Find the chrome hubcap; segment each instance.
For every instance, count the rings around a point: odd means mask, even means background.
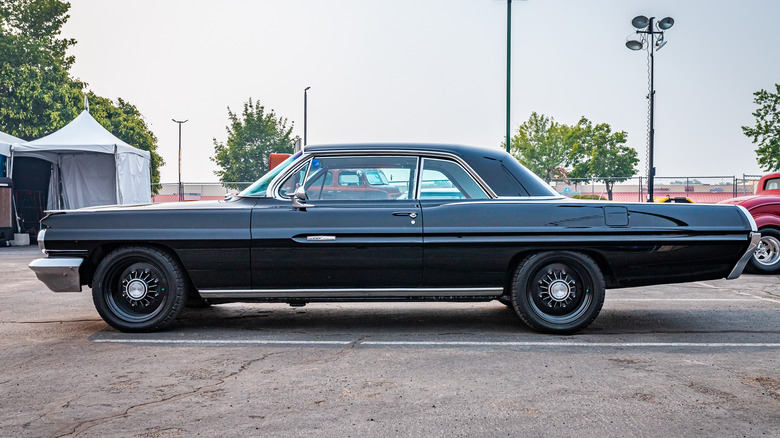
[[[139,280],[133,280],[129,282],[126,288],[127,294],[130,298],[134,300],[138,300],[142,298],[146,295],[147,291],[147,286],[143,281]]]
[[[159,295],[158,284],[158,280],[147,270],[133,270],[124,277],[122,281],[122,294],[129,302],[133,306],[147,306]]]
[[[546,275],[539,280],[539,296],[545,304],[553,308],[564,307],[571,303],[576,296],[576,283],[572,277],[567,273],[563,271],[548,271]]]

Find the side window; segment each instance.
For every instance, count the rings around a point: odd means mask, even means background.
[[[452,161],[437,159],[425,158],[423,161],[423,168],[420,189],[420,200],[431,199],[489,199],[486,194],[468,173],[458,164]]]
[[[400,200],[413,198],[417,169],[417,158],[402,156],[398,157],[386,156],[349,156],[345,157],[321,157],[313,160],[310,171],[305,183],[308,198],[312,200]]]

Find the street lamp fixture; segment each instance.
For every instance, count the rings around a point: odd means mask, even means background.
[[[181,148],[181,125],[185,123],[189,120],[179,121],[172,119],[172,121],[178,124],[178,132],[179,136],[178,149],[178,201],[181,202],[184,200],[183,193],[183,188],[181,180],[181,159],[182,155]]]
[[[628,49],[636,51],[646,48],[649,54],[650,69],[649,98],[650,99],[649,114],[648,169],[648,202],[653,202],[655,169],[653,162],[654,154],[654,97],[655,93],[654,84],[654,52],[661,49],[667,43],[664,38],[664,31],[670,29],[674,24],[674,19],[670,17],[666,17],[654,24],[655,17],[646,17],[641,15],[632,19],[631,23],[637,29],[635,34],[640,37],[637,39],[629,39],[625,42]]]

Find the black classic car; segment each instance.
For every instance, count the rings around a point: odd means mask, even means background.
[[[542,332],[563,334],[576,332],[591,323],[601,310],[607,288],[611,288],[739,277],[760,238],[752,218],[743,207],[728,205],[699,205],[579,201],[563,198],[503,150],[449,145],[376,144],[311,146],[287,159],[240,194],[225,200],[52,211],[43,220],[38,242],[46,257],[32,262],[29,267],[54,292],[74,292],[90,285],[96,308],[107,324],[127,332],[155,331],[169,326],[187,303],[200,305],[233,302],[279,302],[297,306],[312,302],[357,301],[498,301],[513,308],[528,326]],[[367,174],[374,184],[358,182]]]

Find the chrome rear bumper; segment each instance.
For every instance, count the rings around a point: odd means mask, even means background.
[[[747,249],[743,255],[732,270],[730,274],[726,278],[730,280],[738,278],[742,273],[747,263],[753,255],[760,241],[761,234],[757,232],[751,232],[751,240],[749,245]]]
[[[52,292],[81,292],[79,268],[83,261],[83,258],[71,258],[57,257],[55,258],[43,258],[34,260],[29,264],[29,268],[34,271],[38,279],[44,283]]]

